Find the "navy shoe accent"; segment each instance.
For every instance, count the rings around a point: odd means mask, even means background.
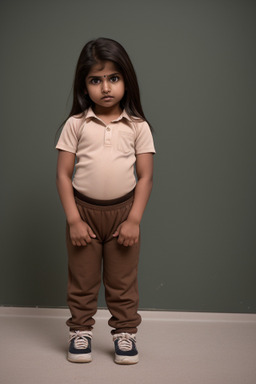
[[[115,334],[113,338],[114,342],[115,350],[115,362],[118,364],[136,364],[139,360],[138,349],[137,351],[136,344],[136,337],[134,334],[122,333],[120,334]]]
[[[92,361],[91,348],[91,346],[92,332],[86,331],[77,331],[73,332],[70,332],[69,346],[68,355],[68,360],[72,362],[88,362]]]

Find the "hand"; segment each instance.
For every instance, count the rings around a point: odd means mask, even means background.
[[[70,231],[70,235],[71,241],[74,246],[86,246],[86,245],[91,243],[91,238],[96,238],[96,236],[88,224],[81,220],[78,221],[69,225]]]
[[[118,237],[118,243],[127,247],[128,246],[132,246],[137,243],[138,243],[139,239],[140,229],[139,224],[128,220],[125,221],[119,225],[117,229],[113,235],[113,237]]]

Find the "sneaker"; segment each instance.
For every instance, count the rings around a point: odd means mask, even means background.
[[[68,360],[71,362],[79,362],[83,363],[92,362],[91,347],[92,332],[88,331],[76,331],[74,332],[70,332],[69,345],[68,356]]]
[[[138,363],[139,359],[138,350],[137,352],[136,343],[136,338],[135,334],[123,333],[119,333],[121,334],[115,334],[113,338],[114,343],[115,347],[115,363],[120,364],[134,364]]]

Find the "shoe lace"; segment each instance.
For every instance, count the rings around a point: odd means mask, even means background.
[[[89,343],[88,342],[88,338],[92,339],[92,335],[91,332],[83,331],[76,331],[71,333],[70,332],[70,337],[69,342],[71,342],[74,338],[74,345],[76,349],[84,349],[88,348]]]
[[[118,343],[118,348],[123,351],[128,351],[132,350],[133,346],[133,342],[136,342],[136,338],[135,335],[133,335],[126,333],[121,333],[123,334],[118,334],[114,335],[114,342],[116,339],[118,340],[117,345]]]

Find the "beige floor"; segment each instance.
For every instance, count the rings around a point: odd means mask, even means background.
[[[69,312],[65,309],[44,309],[8,308],[0,307],[0,384],[81,384],[93,383],[116,384],[244,384],[256,384],[256,315],[182,313],[172,312],[141,312],[143,320],[138,337],[138,346],[140,354],[140,361],[138,365],[130,366],[119,366],[113,363],[113,342],[107,324],[108,312],[104,310],[99,310],[96,316],[97,321],[94,332],[93,347],[93,362],[89,364],[73,364],[66,361],[67,332],[65,320]]]

